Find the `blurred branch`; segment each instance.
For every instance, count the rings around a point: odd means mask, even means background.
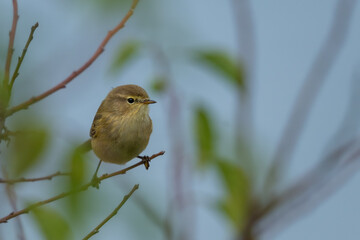
[[[176,197],[171,204],[177,211],[177,218],[184,224],[179,229],[180,239],[185,240],[191,238],[190,235],[193,235],[194,229],[194,216],[189,216],[190,214],[194,214],[195,211],[187,211],[185,206],[187,198],[193,198],[193,195],[184,195],[184,183],[191,180],[191,171],[186,169],[187,165],[184,156],[183,132],[184,132],[181,113],[181,103],[177,91],[172,82],[172,71],[170,61],[159,45],[153,45],[154,53],[154,63],[163,78],[167,81],[166,85],[168,102],[168,131],[171,141],[172,157],[171,166],[168,177],[172,180],[172,185],[168,185],[173,193],[174,192]],[[163,228],[166,239],[172,239],[172,224],[170,219],[165,219],[166,224]]]
[[[15,80],[19,74],[19,70],[26,54],[28,48],[33,38],[33,35],[36,29],[39,25],[37,22],[36,24],[31,27],[31,30],[27,41],[21,55],[18,59],[18,63],[17,64],[14,72],[11,79],[9,87],[11,93],[12,87],[13,89],[13,85],[15,81]]]
[[[296,184],[281,195],[276,203],[269,210],[268,214],[270,215],[256,231],[260,234],[268,230],[273,230],[275,226],[281,223],[284,225],[288,225],[293,222],[301,216],[307,213],[321,203],[335,191],[340,189],[340,184],[344,184],[353,174],[344,171],[349,169],[353,173],[357,172],[360,166],[354,167],[354,163],[359,163],[360,158],[359,137],[343,148],[342,150],[341,148],[334,152],[334,156],[332,156],[317,167],[310,173],[305,176]],[[323,174],[324,170],[323,169],[327,163],[331,165],[330,163],[336,155],[342,153],[340,157],[341,162],[338,162],[338,169],[330,174]],[[357,149],[349,153],[350,148],[355,148]],[[342,172],[345,179],[339,177]],[[343,158],[344,154],[347,157]],[[346,152],[343,151],[347,148]]]
[[[172,227],[170,221],[162,220],[158,213],[152,208],[144,198],[138,196],[134,198],[133,197],[133,202],[138,205],[138,207],[142,209],[146,216],[150,219],[152,223],[159,227],[164,233],[164,238],[168,240],[172,240],[172,231],[173,233]]]
[[[355,8],[356,0],[339,0],[335,7],[335,12],[330,31],[323,45],[319,51],[311,68],[306,77],[304,84],[297,97],[289,119],[285,127],[283,134],[277,147],[274,155],[267,179],[268,188],[279,180],[285,169],[287,163],[291,160],[293,152],[298,142],[314,102],[323,85],[330,70],[338,56],[344,44],[348,31],[352,14]]]
[[[163,223],[163,222],[157,212],[148,204],[144,198],[140,197],[134,197],[133,200],[134,203],[138,205],[138,207],[142,209],[147,216],[152,220],[150,221],[161,228],[159,229],[162,229],[166,223]]]
[[[260,218],[266,215],[270,215],[274,212],[278,211],[279,208],[283,208],[283,215],[289,215],[286,211],[295,212],[290,210],[293,208],[296,203],[296,209],[303,208],[308,203],[310,198],[319,195],[319,189],[332,187],[330,183],[332,179],[336,179],[339,174],[357,157],[356,153],[344,160],[342,159],[353,150],[358,148],[360,140],[360,136],[355,135],[356,131],[355,130],[359,125],[360,111],[358,108],[360,101],[360,83],[358,77],[355,76],[350,88],[351,94],[347,108],[346,114],[344,116],[339,128],[329,142],[330,149],[319,163],[292,186],[276,197],[259,213],[258,218]],[[268,217],[271,219],[267,222],[275,222],[274,220],[280,215],[277,212],[274,217]],[[297,210],[299,216],[304,213]],[[292,219],[294,219],[296,214],[294,212]],[[352,135],[350,139],[347,138]]]
[[[66,85],[74,79],[90,66],[99,56],[104,50],[106,45],[109,41],[119,30],[123,28],[128,20],[133,14],[139,0],[133,0],[133,2],[130,9],[125,16],[121,21],[116,27],[109,31],[95,52],[89,60],[85,62],[82,66],[73,72],[65,79],[57,85],[41,94],[37,96],[33,97],[26,101],[22,103],[7,110],[5,114],[5,118],[23,109],[27,108],[31,105],[47,97],[57,91],[61,89],[66,87]]]
[[[233,0],[233,8],[236,22],[237,26],[237,30],[239,47],[239,58],[245,60],[245,67],[250,73],[252,75],[254,71],[255,67],[256,48],[255,43],[256,43],[255,38],[255,28],[254,24],[253,13],[251,5],[251,1],[247,0]]]
[[[17,24],[19,16],[18,15],[18,5],[17,0],[13,0],[12,2],[13,6],[13,18],[11,30],[9,34],[9,42],[8,46],[6,62],[5,67],[4,83],[3,83],[5,87],[8,87],[8,83],[9,79],[10,71],[12,57],[14,50],[15,33],[16,33]]]
[[[53,180],[51,179],[57,176],[68,176],[71,174],[69,173],[63,173],[58,171],[58,172],[55,173],[47,176],[36,178],[28,178],[10,179],[4,179],[0,178],[0,183],[13,184],[23,182],[33,182],[47,180]]]
[[[87,235],[82,239],[85,240],[86,240],[90,238],[94,235],[98,233],[101,227],[106,224],[109,220],[117,214],[119,210],[131,196],[139,187],[139,185],[137,184],[135,184],[131,191],[126,195],[123,198],[123,199],[117,207],[97,226]]]
[[[245,90],[243,96],[239,95],[240,108],[239,106],[235,109],[236,135],[236,145],[240,144],[241,138],[245,136],[249,140],[250,146],[253,140],[253,133],[254,111],[253,106],[255,79],[256,51],[255,30],[252,7],[251,6],[252,2],[248,0],[233,0],[233,9],[237,28],[238,52],[239,50],[238,59],[244,61],[237,61],[240,63],[245,65],[245,81]],[[239,68],[243,68],[243,66],[238,66]]]
[[[270,202],[257,214],[257,219],[260,219],[269,214],[289,200],[302,194],[320,182],[326,173],[330,172],[332,168],[334,168],[343,155],[344,155],[355,146],[359,143],[360,137],[358,136],[347,143],[339,147],[329,154],[325,156],[323,160],[315,167],[293,185],[283,192],[283,193],[276,197]]]
[[[92,187],[93,183],[91,180],[89,183],[83,185],[76,189],[66,192],[60,194],[46,200],[37,202],[28,206],[28,207],[18,211],[10,213],[10,214],[2,218],[0,218],[0,224],[5,223],[9,220],[23,214],[27,213],[32,210],[39,207],[55,201],[66,197],[73,194],[81,192],[87,190],[91,185]],[[99,176],[98,181],[99,183],[104,180],[121,174],[125,174],[128,171],[134,168],[144,164],[145,161],[142,160],[137,163],[133,165],[119,171],[109,174],[103,174],[100,178]],[[155,158],[164,154],[166,152],[162,151],[149,157],[149,161]]]
[[[238,60],[244,60],[239,62],[245,65],[245,96],[241,98],[242,102],[242,107],[237,109],[237,114],[236,119],[239,124],[244,124],[240,130],[240,125],[238,131],[248,131],[246,135],[252,136],[252,132],[253,112],[253,106],[252,102],[254,91],[254,86],[255,62],[256,56],[255,35],[255,31],[252,7],[251,6],[251,1],[247,0],[232,0],[233,8],[236,22],[235,23],[237,27],[237,36],[239,47],[238,45],[239,51]],[[243,68],[243,66],[238,66],[239,68]]]

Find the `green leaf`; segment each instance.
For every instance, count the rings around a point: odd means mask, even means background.
[[[78,148],[75,148],[71,154],[71,178],[70,176],[72,188],[76,188],[77,187],[85,181],[85,163],[84,152],[82,151]]]
[[[45,239],[57,240],[72,239],[73,239],[72,234],[69,223],[56,211],[55,210],[48,207],[42,207],[40,208],[36,208],[32,211],[34,219],[38,226]]]
[[[211,163],[214,157],[214,136],[213,127],[211,123],[211,120],[208,114],[204,108],[198,107],[195,112],[194,131],[195,135],[195,139],[198,156],[198,164],[201,168],[207,164]]]
[[[68,191],[70,189],[74,190],[78,188],[89,181],[90,181],[90,176],[89,178],[87,170],[91,168],[88,166],[89,160],[85,158],[86,151],[85,149],[89,146],[83,147],[88,144],[81,145],[76,143],[73,148],[70,149],[66,157],[67,163],[71,173],[70,178],[68,178],[66,182],[64,191]],[[84,201],[90,201],[82,194],[72,194],[66,198],[66,209],[71,217],[72,219],[76,219],[76,221],[82,221],[85,213],[84,208]]]
[[[163,76],[156,76],[151,82],[151,88],[153,91],[157,93],[161,93],[165,91],[167,87],[168,81],[167,83],[167,79]]]
[[[40,128],[36,129],[34,126],[34,129],[22,129],[19,133],[14,139],[12,149],[12,158],[10,164],[12,169],[12,173],[18,176],[22,175],[23,173],[27,171],[34,166],[41,160],[41,156],[45,150],[48,144],[49,136],[47,130]],[[29,128],[32,126],[27,126]]]
[[[243,170],[237,165],[229,161],[223,160],[217,160],[217,169],[225,190],[225,194],[224,194],[222,199],[220,199],[218,207],[223,213],[230,221],[236,229],[244,227],[245,221],[247,217],[249,205],[250,197],[250,185],[247,177]]]
[[[197,51],[195,55],[197,61],[201,63],[210,68],[221,75],[227,80],[243,91],[245,90],[244,70],[241,64],[226,53],[222,51],[218,50],[209,50],[207,51]]]
[[[132,40],[125,43],[119,48],[116,55],[111,67],[111,71],[113,72],[117,72],[123,69],[126,64],[131,60],[135,57],[134,56],[138,53],[140,47],[140,43],[136,41]]]

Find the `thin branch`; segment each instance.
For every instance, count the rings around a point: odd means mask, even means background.
[[[28,48],[33,38],[33,35],[36,29],[39,25],[37,22],[36,24],[31,27],[31,30],[27,41],[21,55],[18,59],[18,62],[15,69],[11,79],[9,87],[10,87],[10,93],[12,89],[13,87],[13,83],[14,85],[15,80],[19,74],[19,70],[26,54]]]
[[[18,5],[17,0],[14,0],[12,1],[13,5],[13,18],[11,30],[9,34],[9,42],[8,46],[6,62],[5,66],[4,85],[5,86],[9,85],[8,84],[9,79],[11,62],[13,53],[14,51],[14,47],[15,35],[17,26],[18,18],[19,18],[18,13]]]
[[[25,208],[21,210],[14,212],[13,212],[6,216],[2,218],[0,218],[0,224],[5,223],[9,220],[23,214],[27,213],[32,210],[39,207],[55,201],[66,197],[70,195],[84,191],[88,189],[94,183],[90,182],[88,183],[83,185],[76,189],[66,192],[60,194],[46,200],[37,202],[37,203],[32,204]],[[125,174],[128,171],[134,168],[143,164],[145,164],[144,163],[143,159],[137,163],[129,167],[113,173],[111,174],[105,174],[98,178],[99,183],[104,180],[121,174]],[[149,157],[149,161],[165,153],[166,152],[162,151]]]
[[[33,182],[47,180],[52,180],[52,178],[59,176],[68,176],[71,174],[69,173],[63,173],[58,171],[58,172],[52,174],[47,176],[35,178],[28,178],[10,179],[4,179],[0,178],[0,183],[13,184],[23,182]]]
[[[348,31],[350,25],[350,21],[355,8],[356,0],[339,0],[335,7],[335,13],[330,31],[323,45],[318,53],[312,66],[305,79],[304,84],[297,97],[288,121],[274,155],[268,177],[266,183],[271,184],[275,183],[280,179],[278,179],[285,169],[285,164],[290,161],[296,145],[299,140],[312,106],[322,87],[330,70],[338,56],[344,44]]]
[[[117,214],[119,210],[131,196],[139,187],[139,185],[137,184],[135,184],[131,191],[126,195],[123,198],[123,199],[117,207],[98,225],[87,235],[82,239],[85,240],[86,240],[90,238],[94,235],[98,233],[101,227],[106,224],[109,220]]]
[[[9,185],[11,184],[6,184],[5,186],[6,194],[7,196],[13,211],[17,211],[17,196],[15,191],[14,190],[13,186]],[[24,229],[20,218],[18,218],[16,219],[17,229],[17,233],[19,240],[25,240],[25,238]],[[8,178],[8,174],[6,169],[4,165],[2,165],[1,168],[3,175],[5,178],[6,179]]]
[[[103,174],[100,178],[99,176],[99,181],[101,181],[114,176],[126,174],[126,172],[132,169],[144,164],[144,161],[142,160],[135,164],[119,171],[109,174]],[[166,151],[162,151],[149,157],[149,161],[155,158],[164,154],[165,152]],[[0,222],[1,224],[1,220]]]
[[[125,16],[121,21],[116,27],[109,31],[95,52],[89,60],[85,62],[86,63],[73,72],[65,79],[61,82],[52,88],[37,96],[33,97],[26,101],[18,105],[13,107],[6,111],[5,116],[7,117],[23,109],[27,108],[31,105],[47,97],[57,91],[61,89],[66,87],[66,85],[79,75],[85,70],[98,58],[100,54],[104,51],[105,47],[111,38],[121,29],[125,26],[125,24],[132,15],[139,0],[133,0],[133,2],[130,9]]]

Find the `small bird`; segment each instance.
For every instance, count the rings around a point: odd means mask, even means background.
[[[100,160],[99,166],[101,161],[118,164],[124,164],[137,156],[145,149],[148,144],[150,136],[152,132],[152,121],[149,115],[149,105],[157,102],[150,99],[146,91],[138,85],[122,85],[111,90],[98,109],[93,121],[90,132],[91,142],[91,147]]]

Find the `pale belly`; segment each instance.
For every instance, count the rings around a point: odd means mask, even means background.
[[[116,132],[108,133],[104,134],[104,132],[97,137],[92,139],[91,142],[92,148],[94,152],[102,161],[107,162],[119,164],[124,164],[129,161],[138,156],[146,147],[148,143],[152,129],[152,124],[150,118],[147,124],[142,123],[141,125],[134,125],[133,124],[134,128],[124,127]]]
[[[103,140],[93,139],[91,143],[92,143],[92,147],[94,152],[101,160],[105,162],[109,162],[119,164],[124,164],[129,161],[136,157],[146,148],[147,142],[142,141],[134,143],[122,142],[115,142]]]

